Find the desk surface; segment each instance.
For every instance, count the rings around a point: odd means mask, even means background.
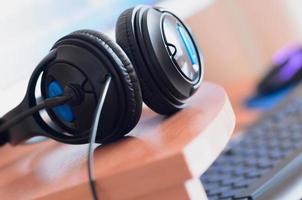
[[[95,154],[95,166],[96,184],[100,197],[107,199],[138,199],[155,193],[159,194],[168,191],[161,196],[178,195],[175,199],[182,199],[204,194],[194,194],[197,190],[191,189],[198,185],[196,181],[215,159],[223,149],[230,138],[235,125],[235,117],[227,96],[223,88],[211,83],[204,83],[198,92],[188,103],[188,107],[180,112],[168,118],[156,114],[146,108],[138,125],[128,137],[115,143],[97,148]],[[88,182],[86,165],[87,145],[81,145],[77,146],[61,144],[51,141],[47,141],[38,144],[14,147],[6,146],[0,150],[0,193],[1,199],[30,199],[34,198],[53,199],[70,199],[76,197],[80,199],[87,199],[91,198]],[[179,188],[177,191],[183,191],[178,194],[175,188]]]

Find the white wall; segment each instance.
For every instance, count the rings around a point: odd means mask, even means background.
[[[284,7],[287,11],[288,17],[289,15],[290,22],[292,25],[296,30],[299,34],[300,35],[299,38],[301,42],[302,40],[302,1],[300,0],[283,0]]]

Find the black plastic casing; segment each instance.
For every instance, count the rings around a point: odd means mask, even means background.
[[[89,142],[89,135],[91,126],[95,115],[97,103],[100,97],[99,96],[105,85],[107,76],[111,76],[112,78],[107,94],[102,112],[102,116],[96,140],[97,143],[105,143],[113,141],[125,135],[130,131],[122,129],[127,117],[126,107],[125,102],[126,102],[123,83],[121,81],[114,65],[104,53],[89,43],[82,40],[65,38],[57,43],[52,50],[41,62],[32,74],[25,97],[21,104],[1,118],[3,122],[8,121],[18,114],[38,104],[35,94],[37,88],[41,88],[42,99],[48,98],[48,85],[51,81],[55,80],[59,82],[63,88],[73,85],[78,85],[84,93],[83,102],[79,105],[72,105],[72,110],[75,116],[74,122],[67,122],[60,119],[50,108],[47,112],[50,118],[46,120],[38,113],[30,116],[20,123],[14,126],[2,136],[8,137],[8,142],[14,145],[24,142],[28,139],[35,136],[46,136],[61,142],[71,144],[84,144]],[[41,85],[37,85],[39,77],[41,77]]]
[[[203,61],[197,44],[189,30],[186,26],[177,16],[170,12],[159,8],[144,6],[138,6],[133,9],[131,19],[131,28],[128,33],[132,42],[133,54],[135,54],[135,67],[140,79],[144,101],[151,109],[160,114],[169,115],[174,113],[185,107],[186,100],[192,96],[198,89],[203,78]],[[166,37],[164,32],[163,21],[167,15],[171,16],[185,28],[194,44],[195,49],[198,54],[199,74],[196,80],[190,80],[181,72],[180,68],[174,60],[169,50]],[[150,100],[155,95],[160,96],[161,101],[157,102]],[[167,105],[168,109],[164,110],[162,105]],[[121,46],[125,43],[122,41],[118,41]],[[117,35],[117,39],[122,38]]]

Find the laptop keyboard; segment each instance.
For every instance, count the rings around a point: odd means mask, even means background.
[[[256,199],[264,190],[262,186],[267,183],[288,164],[293,161],[302,153],[302,105],[302,87],[300,86],[290,98],[280,106],[267,114],[255,124],[247,129],[243,137],[240,141],[235,144],[231,145],[229,149],[222,154],[217,159],[201,178],[207,194],[210,200],[221,199]],[[302,189],[301,196],[302,198]]]

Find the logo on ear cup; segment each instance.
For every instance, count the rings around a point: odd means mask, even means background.
[[[177,30],[186,48],[186,50],[188,54],[192,65],[198,64],[198,56],[193,43],[190,37],[187,32],[183,27],[178,24],[177,26]]]
[[[201,77],[201,68],[202,62],[202,58],[195,42],[187,29],[184,24],[180,21],[174,16],[170,14],[166,14],[163,20],[163,31],[165,38],[165,44],[171,57],[181,73],[188,79],[193,82],[198,81]]]

